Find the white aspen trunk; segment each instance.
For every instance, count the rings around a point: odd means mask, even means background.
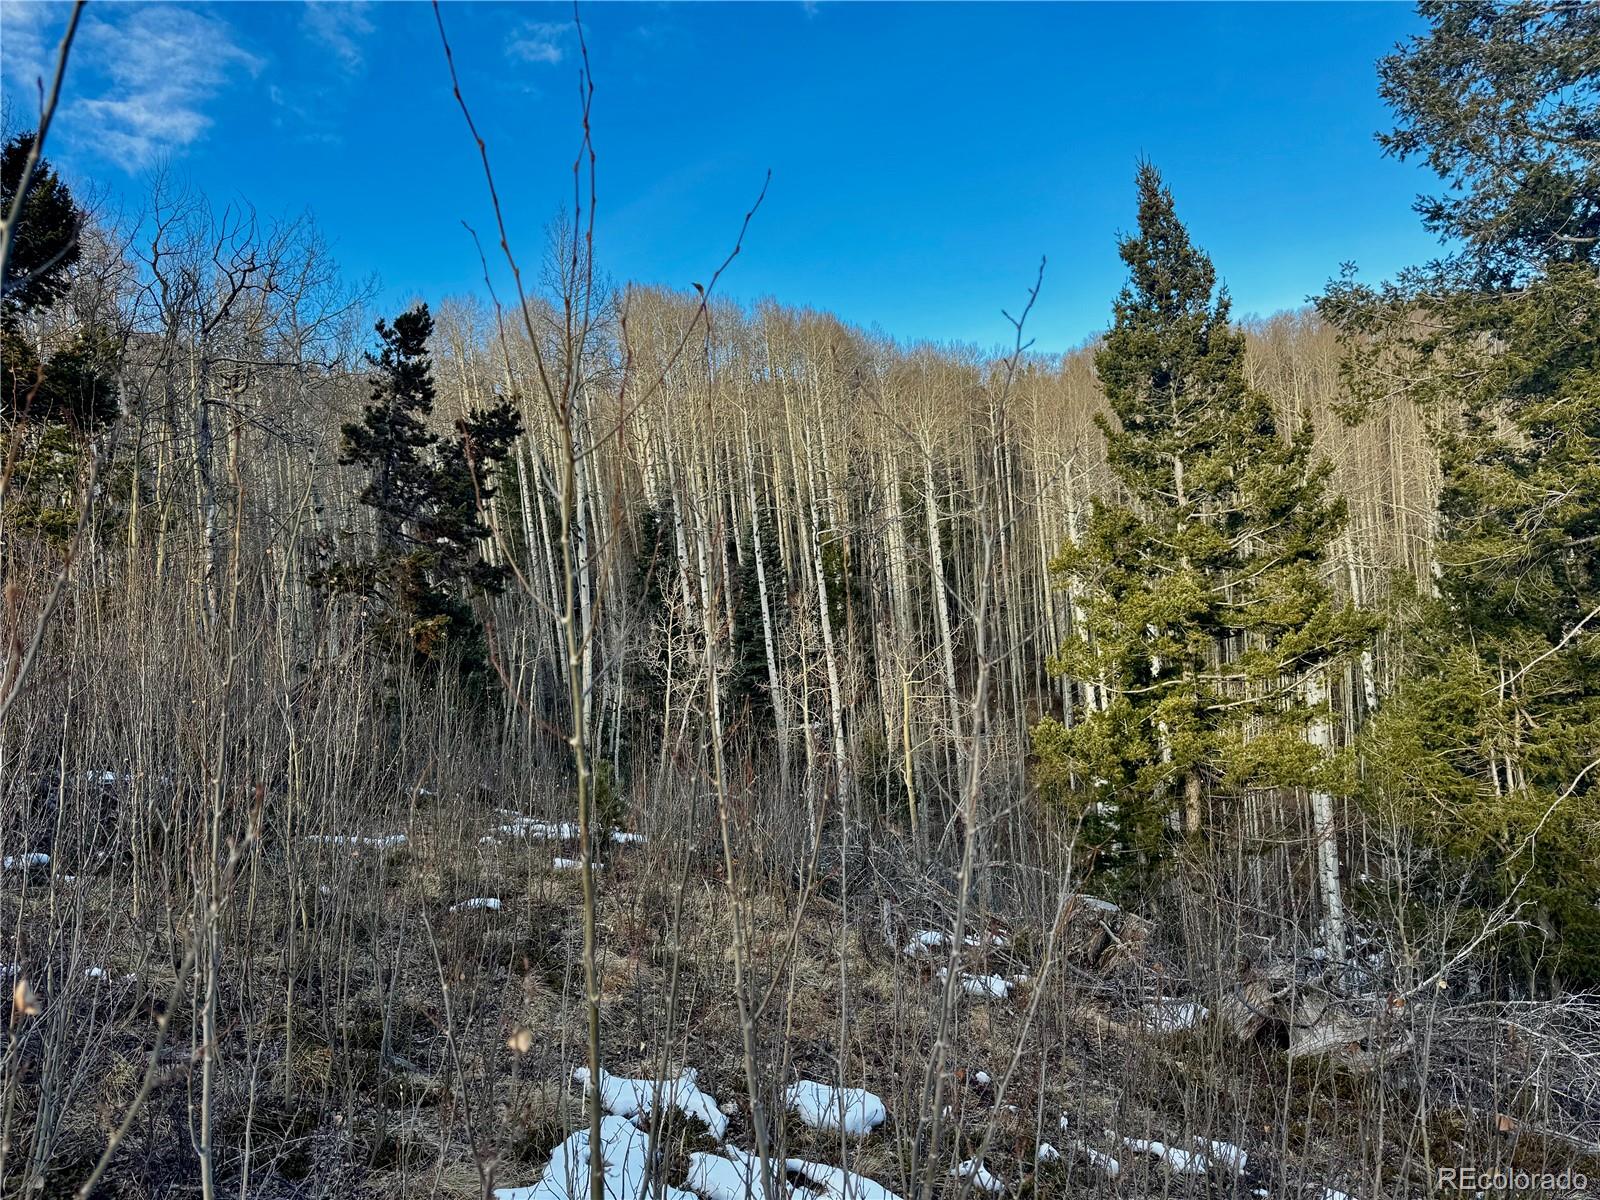
[[[217,586],[218,562],[218,534],[216,490],[214,480],[214,438],[208,394],[209,386],[208,364],[191,351],[190,358],[190,385],[194,403],[195,457],[195,486],[198,506],[201,518],[204,553],[202,572],[202,592],[208,627],[215,627],[219,617],[219,600]]]
[[[1039,559],[1040,591],[1045,627],[1049,633],[1051,651],[1061,646],[1069,632],[1062,629],[1055,601],[1055,592],[1050,565],[1052,558],[1045,516],[1046,500],[1041,469],[1035,489],[1035,526]],[[1062,702],[1062,722],[1068,729],[1076,722],[1070,680],[1063,676],[1060,682]]]
[[[581,695],[582,719],[586,746],[593,744],[593,714],[595,630],[595,584],[593,573],[592,533],[596,522],[593,502],[592,467],[587,451],[590,441],[586,398],[582,389],[575,386],[574,423],[575,482],[577,490],[574,507],[576,564],[578,569],[578,598],[581,636],[580,651],[582,658],[581,675],[584,685]],[[577,396],[584,396],[584,402],[579,402]]]
[[[1065,471],[1065,491],[1069,541],[1075,546],[1080,542],[1080,516],[1072,475],[1072,460],[1068,459]],[[1075,580],[1070,580],[1068,587],[1069,612],[1074,635],[1087,642],[1089,638],[1087,620],[1082,604],[1082,586]],[[1090,712],[1104,712],[1109,702],[1104,676],[1083,681]]]
[[[812,532],[812,552],[818,599],[819,616],[828,681],[837,791],[841,807],[848,804],[850,793],[850,777],[844,732],[842,690],[827,590],[822,550],[819,495],[815,473],[816,466],[809,437],[805,441],[810,489]]]
[[[931,581],[946,696],[951,722],[951,743],[956,754],[957,778],[961,777],[965,763],[965,752],[959,739],[960,718],[951,624],[945,584],[945,566],[939,524],[940,517],[931,452],[924,452],[923,457],[923,480]]]
[[[1375,678],[1375,667],[1371,643],[1363,647],[1359,657],[1359,666],[1366,711],[1372,714],[1378,706],[1378,696]],[[1363,606],[1364,592],[1362,575],[1355,557],[1353,535],[1347,529],[1345,539],[1345,556],[1351,600],[1358,608]]]
[[[1310,793],[1312,826],[1319,892],[1328,951],[1333,961],[1343,963],[1346,958],[1345,922],[1333,799],[1329,793],[1313,789]],[[1305,703],[1314,710],[1307,734],[1308,739],[1325,757],[1332,752],[1332,729],[1326,714],[1327,686],[1324,669],[1318,669],[1307,676],[1304,682]]]
[[[889,594],[894,640],[897,648],[907,659],[911,633],[910,606],[911,602],[905,517],[901,497],[898,464],[892,451],[886,450],[883,456],[884,472],[884,500]]]

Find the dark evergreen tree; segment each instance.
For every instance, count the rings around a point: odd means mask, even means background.
[[[1459,245],[1449,263],[1481,290],[1503,289],[1553,264],[1595,262],[1600,248],[1600,131],[1595,114],[1600,85],[1600,13],[1594,4],[1530,0],[1502,3],[1425,0],[1417,6],[1429,29],[1380,62],[1380,93],[1395,111],[1397,127],[1378,138],[1385,151],[1400,158],[1421,157],[1451,186],[1448,194],[1420,197],[1415,207],[1429,230]]]
[[[747,544],[745,559],[739,561],[735,544],[730,538],[726,550],[730,571],[730,586],[734,589],[733,625],[729,655],[729,673],[725,688],[727,711],[749,727],[761,730],[771,729],[774,720],[766,657],[766,632],[762,616],[760,582],[754,557],[754,544]],[[782,626],[785,610],[780,598],[787,595],[787,579],[778,550],[778,535],[770,513],[764,506],[757,519],[762,523],[762,561],[775,635]]]
[[[88,467],[84,443],[118,416],[117,349],[97,328],[81,324],[58,303],[68,294],[81,252],[79,239],[85,218],[71,194],[46,159],[36,165],[11,243],[0,304],[0,458],[9,461],[13,489],[7,508],[7,528],[64,543],[78,526],[78,494]],[[30,132],[11,139],[0,153],[0,205],[10,212],[35,138]]]
[[[1156,170],[1146,163],[1138,170],[1138,231],[1119,246],[1131,277],[1114,305],[1114,322],[1095,361],[1113,418],[1100,421],[1122,502],[1097,497],[1081,541],[1062,550],[1054,569],[1081,596],[1082,622],[1051,664],[1081,684],[1084,718],[1071,729],[1047,718],[1033,732],[1042,784],[1103,816],[1107,865],[1122,868],[1154,866],[1172,827],[1196,834],[1227,817],[1228,801],[1250,788],[1304,786],[1316,776],[1321,756],[1305,739],[1312,712],[1301,691],[1307,676],[1360,646],[1372,631],[1370,619],[1336,602],[1321,579],[1322,555],[1344,520],[1343,504],[1326,496],[1327,465],[1313,460],[1310,429],[1282,432],[1268,398],[1246,381],[1244,335],[1230,325],[1228,296],[1216,290],[1213,264],[1191,241]]]
[[[1430,28],[1380,63],[1382,93],[1395,110],[1397,128],[1380,139],[1391,154],[1425,159],[1451,183],[1449,193],[1417,202],[1427,226],[1447,241],[1449,253],[1376,289],[1359,284],[1351,269],[1319,303],[1345,336],[1353,415],[1360,416],[1404,393],[1434,417],[1443,472],[1433,592],[1414,604],[1399,650],[1402,683],[1373,724],[1366,747],[1370,798],[1448,851],[1449,872],[1467,870],[1473,899],[1486,910],[1520,910],[1534,934],[1507,943],[1529,967],[1541,960],[1558,979],[1593,984],[1600,975],[1600,630],[1600,143],[1600,8],[1590,4],[1425,4],[1419,7]]]
[[[49,307],[64,295],[70,283],[70,272],[82,254],[79,239],[85,216],[48,161],[41,158],[35,166],[19,222],[12,236],[3,287],[3,305],[6,313]],[[9,214],[36,138],[30,131],[11,138],[0,152],[0,202]]]
[[[419,305],[389,323],[378,321],[379,353],[367,356],[374,371],[371,396],[361,422],[344,425],[341,464],[364,467],[369,478],[360,500],[375,513],[378,545],[374,555],[340,563],[312,578],[314,584],[368,599],[381,640],[404,651],[417,665],[455,664],[468,678],[482,683],[489,669],[487,642],[472,601],[503,591],[507,571],[484,560],[481,545],[492,533],[482,516],[495,495],[494,476],[522,428],[514,403],[504,398],[457,421],[453,438],[441,438],[427,424],[436,397],[427,343],[434,327],[426,305]]]

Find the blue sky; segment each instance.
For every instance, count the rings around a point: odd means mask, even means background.
[[[1009,336],[1000,308],[1019,305],[1043,254],[1050,264],[1030,329],[1040,349],[1066,349],[1103,328],[1122,275],[1113,239],[1133,221],[1133,170],[1141,154],[1160,166],[1196,239],[1211,252],[1241,314],[1295,307],[1350,259],[1378,278],[1432,251],[1409,205],[1433,181],[1416,167],[1381,158],[1371,135],[1386,126],[1373,61],[1421,24],[1403,4],[604,4],[582,10],[595,78],[594,129],[599,158],[598,257],[611,276],[682,287],[709,278],[770,167],[772,188],[721,288],[728,295],[822,308],[904,339],[961,340],[992,347]],[[474,149],[452,98],[430,6],[419,3],[90,4],[50,151],[70,175],[135,213],[159,163],[220,202],[247,199],[265,216],[311,211],[349,276],[376,276],[384,305],[482,290],[481,269],[461,221],[487,231],[492,221]],[[547,221],[572,198],[571,165],[577,142],[577,45],[570,5],[459,3],[443,8],[466,94],[490,147],[520,257],[536,260]],[[31,85],[65,19],[66,5],[2,0],[0,42],[11,123],[27,125],[36,106]]]

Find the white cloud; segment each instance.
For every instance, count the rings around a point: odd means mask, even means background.
[[[531,63],[556,64],[564,59],[566,52],[565,43],[574,26],[570,23],[525,22],[514,31],[505,49],[509,56]]]
[[[32,125],[38,118],[38,80],[43,79],[47,88],[53,67],[55,44],[64,29],[68,9],[65,4],[31,3],[20,0],[0,0],[0,65],[5,79],[14,85],[13,102],[17,105],[16,120],[24,125]]]
[[[374,25],[367,15],[370,6],[367,0],[307,0],[302,23],[303,30],[311,39],[324,45],[348,71],[359,70],[364,64],[363,39],[374,31]]]
[[[113,5],[85,10],[69,62],[62,107],[57,116],[56,136],[85,145],[131,172],[146,166],[164,151],[184,148],[201,137],[213,122],[206,109],[242,73],[253,75],[262,70],[262,61],[236,43],[234,29],[223,19],[176,5]],[[36,78],[52,72],[56,44],[66,25],[67,4],[3,1],[4,75],[17,89],[21,123],[31,123],[36,109]]]

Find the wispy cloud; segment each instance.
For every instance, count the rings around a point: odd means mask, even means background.
[[[359,70],[364,64],[363,40],[374,31],[375,26],[368,16],[369,4],[366,0],[307,0],[301,25],[308,37],[326,47],[347,70]]]
[[[234,28],[218,17],[175,5],[110,6],[86,12],[81,22],[68,77],[68,90],[74,94],[59,113],[59,129],[129,171],[141,169],[165,151],[184,148],[199,139],[213,123],[206,109],[242,73],[254,76],[264,63],[237,43]],[[52,70],[55,41],[66,23],[66,5],[5,0],[2,13],[5,27],[4,73],[8,80],[32,93],[35,78]]]
[[[510,57],[530,63],[556,64],[562,61],[566,54],[566,44],[574,28],[571,23],[525,22],[513,32],[507,44],[506,51]]]
[[[37,81],[43,79],[47,86],[53,58],[54,38],[58,36],[66,14],[66,7],[42,3],[29,3],[22,0],[0,0],[0,27],[5,33],[0,42],[0,59],[5,79],[15,87],[14,95],[21,111],[16,117],[28,124],[35,120],[37,103]]]
[[[146,166],[164,150],[185,147],[200,138],[213,122],[205,108],[242,71],[254,76],[264,64],[236,43],[233,29],[223,20],[193,10],[165,5],[124,9],[112,7],[86,19],[83,28],[83,54],[104,73],[109,85],[101,96],[76,100],[71,115],[88,119],[85,133],[104,155],[130,170]]]

